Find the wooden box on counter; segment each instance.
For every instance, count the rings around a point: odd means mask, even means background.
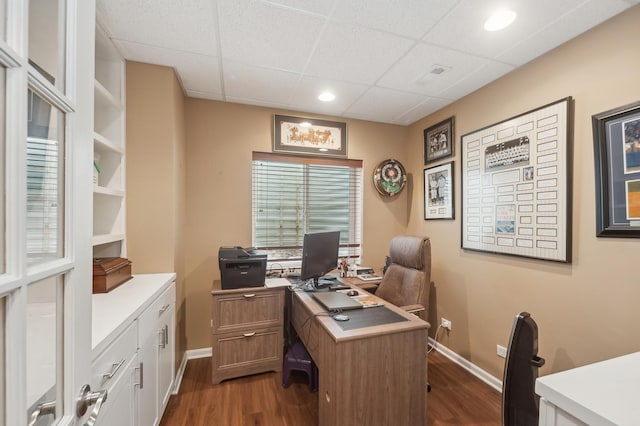
[[[131,261],[125,258],[115,257],[106,257],[104,258],[94,258],[93,265],[93,293],[106,293],[117,287],[132,278],[131,271]]]

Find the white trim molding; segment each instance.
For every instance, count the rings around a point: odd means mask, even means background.
[[[446,357],[466,370],[476,377],[484,382],[502,394],[502,381],[496,378],[492,375],[456,353],[440,343],[436,342],[433,338],[429,337],[429,345]]]
[[[210,357],[212,356],[212,346],[207,348],[203,348],[185,351],[183,358],[177,372],[172,393],[173,395],[177,395],[179,391],[182,380],[186,367],[188,361],[194,359]]]

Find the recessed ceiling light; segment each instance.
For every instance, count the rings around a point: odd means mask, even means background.
[[[498,31],[505,28],[510,25],[515,21],[517,15],[514,11],[508,10],[498,10],[491,15],[484,23],[484,29],[488,31]]]
[[[329,102],[335,100],[335,98],[336,98],[334,94],[329,92],[322,92],[318,97],[319,100],[325,102]]]

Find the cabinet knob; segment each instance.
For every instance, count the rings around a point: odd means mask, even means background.
[[[255,297],[255,294],[244,294],[243,297],[247,299],[249,299]]]
[[[243,336],[246,337],[251,337],[255,336],[256,333],[255,332],[252,332],[248,333],[244,333]]]

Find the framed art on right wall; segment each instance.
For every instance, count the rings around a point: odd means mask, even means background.
[[[640,101],[635,103],[600,113],[592,116],[596,187],[596,236],[601,237],[625,237],[640,238]]]
[[[462,235],[461,247],[465,249],[571,263],[571,188],[572,164],[571,160],[573,129],[573,102],[571,96],[464,135],[461,139]]]

